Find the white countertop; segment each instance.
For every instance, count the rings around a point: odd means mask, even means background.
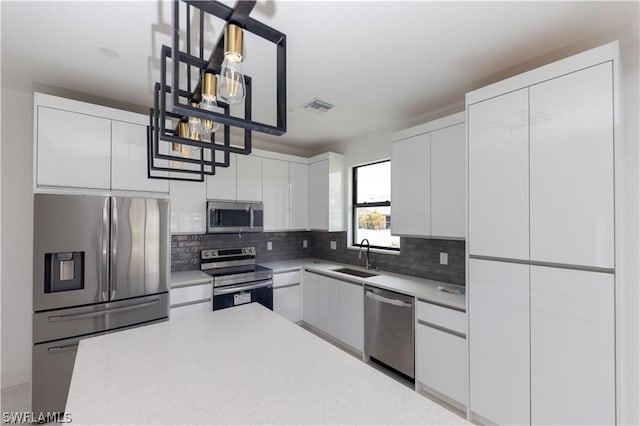
[[[257,304],[253,303],[223,310],[208,312],[192,317],[81,340],[75,363],[66,409],[75,424],[396,424],[467,424],[465,420],[298,326]]]
[[[209,275],[199,270],[191,270],[189,271],[171,272],[171,288],[175,288],[187,286],[197,284],[204,284],[212,282],[212,277]]]
[[[464,286],[460,286],[449,283],[404,275],[387,272],[366,271],[378,274],[376,277],[362,278],[333,271],[338,268],[345,267],[364,271],[364,268],[344,264],[334,263],[318,259],[305,258],[281,261],[261,263],[260,264],[277,272],[285,272],[303,267],[308,271],[321,273],[338,279],[367,284],[413,296],[423,300],[465,311],[466,307],[466,296],[446,293],[438,290],[439,286],[455,289],[464,289]]]

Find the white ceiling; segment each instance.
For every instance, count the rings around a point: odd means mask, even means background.
[[[455,104],[462,105],[465,93],[495,74],[558,49],[604,33],[617,33],[634,40],[638,38],[638,2],[356,2],[260,1],[251,16],[287,34],[288,86],[288,132],[281,138],[254,133],[254,138],[306,148],[354,138],[383,129],[399,129],[435,111]],[[52,2],[2,1],[2,82],[23,79],[144,107],[152,105],[152,84],[158,80],[160,48],[162,44],[170,45],[171,23],[171,3],[155,1],[102,2],[92,1]],[[275,50],[267,44],[245,35],[245,71],[254,78],[254,119],[273,122]],[[303,110],[300,106],[316,96],[336,105],[334,109],[323,115]],[[207,24],[208,44],[214,43],[223,23],[211,19]]]

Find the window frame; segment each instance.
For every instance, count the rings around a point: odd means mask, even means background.
[[[352,174],[351,178],[352,182],[352,204],[351,208],[352,212],[352,219],[351,246],[360,248],[361,246],[360,242],[356,242],[357,226],[358,217],[356,212],[358,208],[389,207],[391,210],[391,200],[368,203],[358,203],[358,191],[357,193],[358,185],[357,177],[359,168],[373,165],[387,162],[391,163],[391,159],[385,159],[355,166],[352,169]],[[400,252],[400,247],[381,246],[375,245],[370,245],[370,249],[384,250],[392,252]]]

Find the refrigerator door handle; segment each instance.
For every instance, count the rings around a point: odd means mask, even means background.
[[[47,353],[52,354],[53,354],[70,351],[77,350],[78,346],[78,343],[75,343],[75,344],[53,347],[47,349]]]
[[[101,261],[98,262],[100,269],[99,276],[100,274],[100,285],[101,301],[109,301],[109,237],[109,198],[105,198],[102,213],[102,224],[100,232],[101,246]]]
[[[48,321],[49,323],[73,320],[96,317],[116,313],[124,312],[132,310],[135,310],[155,305],[159,303],[161,299],[157,298],[150,301],[142,303],[116,308],[86,313],[55,316],[48,317]]]
[[[110,270],[110,300],[114,300],[117,289],[117,265],[116,261],[117,257],[117,238],[118,214],[117,197],[111,197],[111,247]]]

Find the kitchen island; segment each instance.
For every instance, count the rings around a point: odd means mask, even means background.
[[[404,424],[467,424],[465,420],[314,335],[255,303],[206,313],[193,317],[120,332],[81,341],[75,363],[66,409],[76,424]]]

